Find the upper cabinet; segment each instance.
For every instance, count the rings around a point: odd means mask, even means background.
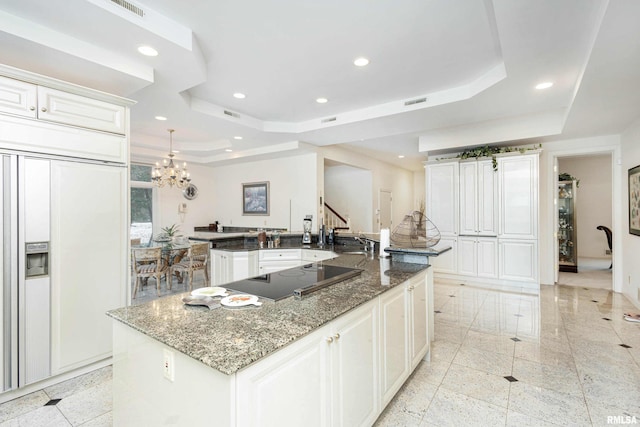
[[[37,118],[37,86],[20,81],[3,77],[0,76],[0,113],[13,114],[34,118]]]
[[[438,229],[442,236],[454,236],[458,234],[458,179],[459,171],[457,162],[448,162],[428,165],[426,172],[426,208],[427,216]]]
[[[126,111],[125,107],[82,96],[77,95],[0,76],[0,112],[15,115],[102,131],[122,134],[126,134]]]
[[[463,163],[459,164],[460,176],[459,190],[460,206],[459,235],[497,236],[496,223],[497,189],[496,172],[493,168],[492,160],[483,160]]]
[[[537,239],[538,209],[538,153],[532,154],[498,158],[499,202],[499,238],[532,239]]]
[[[0,125],[3,131],[3,148],[119,163],[126,163],[129,157],[127,136],[129,107],[133,103],[128,100],[77,86],[63,85],[58,81],[26,72],[22,72],[0,66],[0,74],[7,72],[6,76],[0,76]]]

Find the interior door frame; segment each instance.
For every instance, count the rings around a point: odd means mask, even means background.
[[[547,260],[547,266],[556,265],[557,253],[557,209],[554,201],[557,191],[558,174],[552,166],[557,163],[559,158],[586,155],[609,155],[611,163],[612,185],[611,191],[613,247],[612,254],[612,291],[621,293],[623,289],[621,261],[622,249],[622,234],[626,227],[622,222],[623,217],[622,206],[622,181],[620,168],[621,162],[621,149],[618,143],[617,145],[585,147],[574,147],[556,151],[550,151],[547,164],[547,194],[549,205],[549,211],[546,215],[551,215],[555,218],[548,222],[554,227],[550,244],[555,246],[554,250],[547,250],[548,257],[554,256],[554,260]],[[556,282],[558,273],[556,271]]]

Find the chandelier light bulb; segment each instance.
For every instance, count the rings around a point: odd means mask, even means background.
[[[186,162],[183,162],[182,168],[174,163],[173,159],[175,156],[172,145],[172,135],[174,131],[173,129],[168,129],[170,136],[170,146],[168,158],[163,159],[163,164],[162,169],[157,161],[155,167],[152,171],[152,183],[157,187],[163,187],[168,184],[171,187],[176,187],[180,189],[185,188],[188,186],[191,180],[190,175],[187,170],[187,166]]]

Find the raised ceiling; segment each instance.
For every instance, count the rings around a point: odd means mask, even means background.
[[[640,3],[635,0],[460,0],[322,0],[222,0],[152,0],[128,2],[145,12],[142,17],[109,0],[4,0],[0,6],[0,62],[137,100],[131,114],[132,152],[136,159],[152,159],[167,153],[167,127],[176,129],[174,143],[181,159],[209,164],[287,154],[310,147],[337,144],[410,169],[418,169],[427,152],[440,152],[468,146],[547,140],[619,133],[640,116],[640,91],[633,90],[640,82],[640,27],[635,21],[640,14]],[[160,54],[156,57],[145,57],[136,52],[139,45],[152,45]],[[352,63],[358,56],[370,59],[369,65],[359,68]],[[544,80],[555,84],[542,92],[533,88]],[[242,100],[232,96],[238,91],[247,96]],[[164,123],[153,118],[159,115],[169,118]],[[315,102],[320,96],[329,100],[323,104]]]

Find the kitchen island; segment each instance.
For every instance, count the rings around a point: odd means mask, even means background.
[[[170,296],[141,305],[123,308],[109,312],[114,321],[114,425],[371,425],[429,349],[428,306],[432,288],[432,270],[426,265],[400,263],[371,254],[349,254],[337,249],[338,257],[323,264],[362,269],[359,277],[340,282],[301,299],[287,298],[276,302],[264,300],[261,307],[239,309],[187,307],[181,302],[182,295]]]

